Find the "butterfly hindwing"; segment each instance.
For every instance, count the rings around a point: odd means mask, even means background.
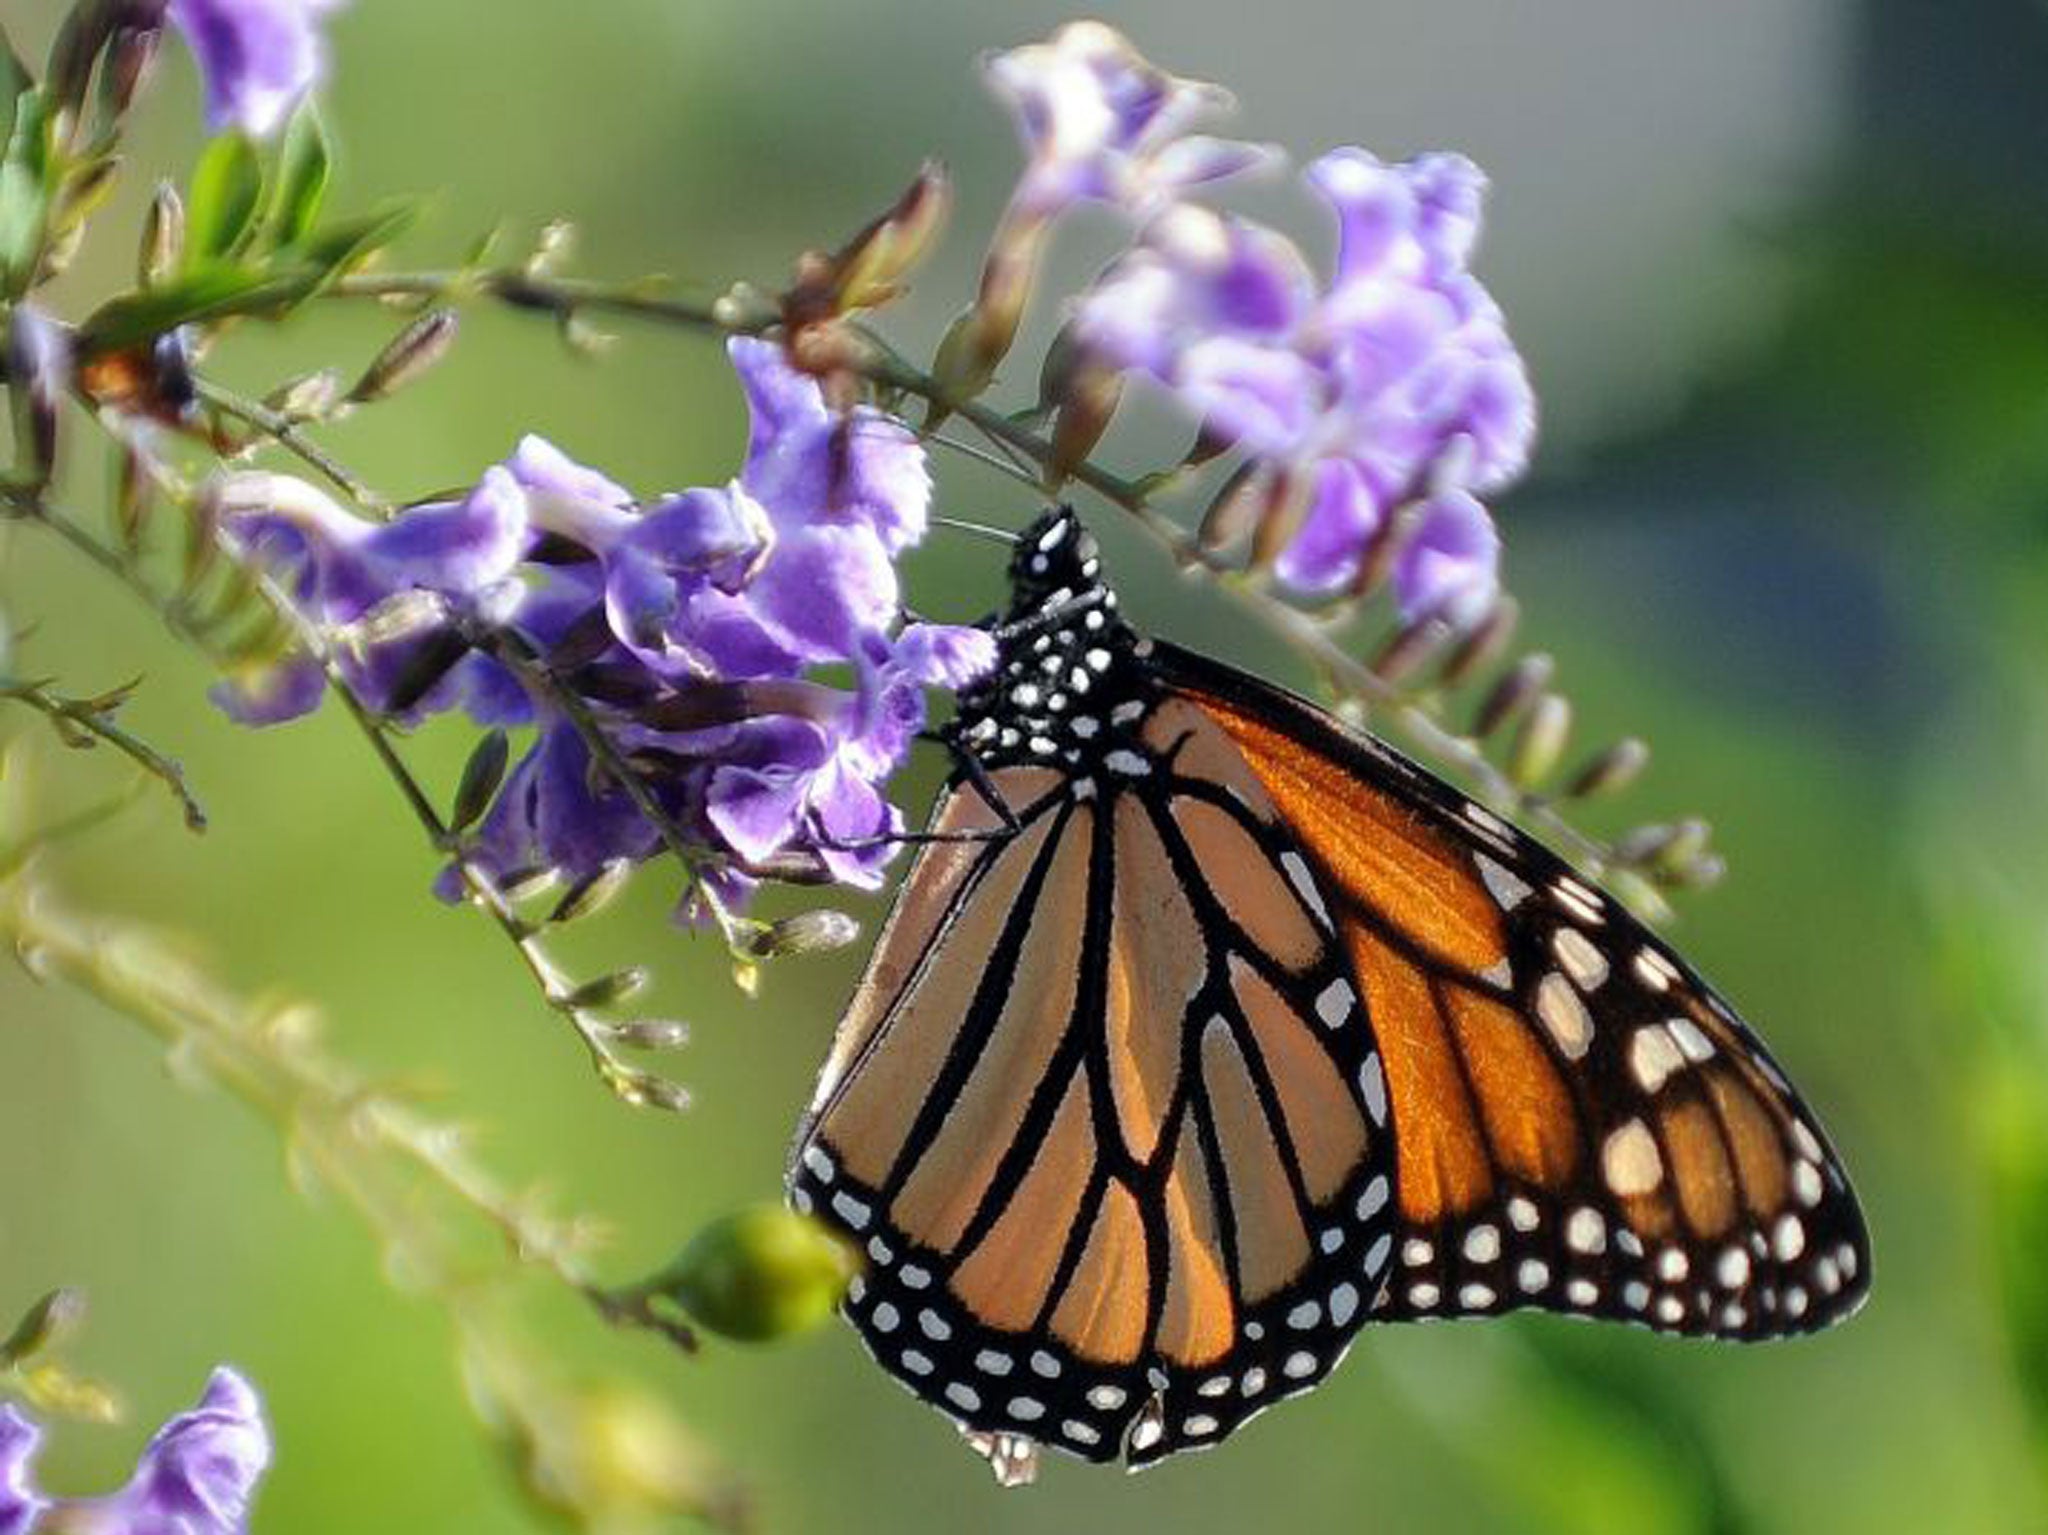
[[[1191,654],[1159,646],[1161,670],[1224,729],[1266,786],[1331,895],[1386,1068],[1396,1146],[1401,1235],[1391,1280],[1375,1311],[1379,1320],[1491,1314],[1521,1306],[1633,1321],[1671,1331],[1750,1339],[1813,1330],[1853,1311],[1869,1285],[1868,1238],[1841,1165],[1775,1061],[1715,992],[1619,904],[1577,878],[1561,860],[1405,759],[1291,695]]]

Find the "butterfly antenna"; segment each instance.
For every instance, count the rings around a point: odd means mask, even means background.
[[[941,514],[932,514],[929,519],[933,525],[973,535],[1014,548],[1019,539],[1019,535],[1010,531]]]

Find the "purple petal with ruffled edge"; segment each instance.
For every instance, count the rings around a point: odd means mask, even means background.
[[[326,61],[317,18],[337,5],[340,0],[170,0],[169,16],[185,36],[199,64],[204,84],[208,126],[215,131],[235,125],[257,138],[274,133],[292,107],[321,79]]]
[[[813,662],[844,660],[859,653],[866,637],[892,628],[898,615],[898,584],[893,564],[879,539],[865,527],[815,526],[784,535],[748,592],[753,609],[769,632],[794,654]]]
[[[128,1535],[237,1535],[246,1528],[255,1486],[271,1460],[271,1446],[258,1394],[238,1373],[224,1366],[214,1372],[198,1406],[169,1420],[152,1438],[128,1487],[101,1506]]]
[[[40,1430],[10,1404],[0,1404],[0,1535],[27,1535],[39,1517],[51,1504],[30,1485],[30,1468],[41,1438]]]
[[[321,666],[310,657],[295,654],[257,671],[236,674],[212,686],[207,697],[235,723],[259,727],[288,722],[313,712],[325,696],[326,680]]]
[[[533,433],[522,437],[503,467],[521,487],[538,499],[624,510],[631,508],[634,499],[626,489],[599,472],[574,461],[551,442]]]
[[[1384,512],[1366,474],[1358,464],[1348,459],[1328,459],[1317,465],[1310,493],[1310,505],[1299,531],[1280,556],[1277,568],[1282,580],[1303,591],[1321,592],[1340,588],[1356,576],[1367,544],[1383,523]]]
[[[259,1395],[238,1372],[224,1366],[214,1371],[197,1407],[168,1419],[145,1447],[132,1478],[122,1490],[104,1498],[50,1500],[36,1491],[30,1481],[30,1462],[40,1442],[40,1430],[10,1405],[0,1405],[0,1535],[27,1535],[41,1516],[56,1508],[65,1527],[121,1535],[243,1535],[256,1485],[271,1460],[271,1445]]]
[[[842,416],[830,411],[816,382],[790,366],[779,345],[743,336],[728,342],[728,353],[747,395],[751,424],[748,454],[741,482],[782,532],[820,523],[868,526],[892,555],[921,539],[926,529],[931,489],[925,454],[915,435],[900,423],[864,405]]]
[[[531,536],[526,497],[516,480],[502,468],[493,466],[461,502],[420,504],[406,509],[384,524],[375,525],[354,545],[354,557],[371,585],[362,612],[395,592],[409,587],[455,595],[476,594],[508,576],[525,552]],[[344,615],[330,610],[330,622]]]
[[[1392,577],[1403,615],[1409,622],[1433,612],[1462,627],[1477,622],[1490,609],[1498,593],[1499,538],[1483,505],[1462,489],[1441,493],[1429,501],[1415,530],[1398,555]]]
[[[922,623],[908,625],[897,638],[892,657],[917,683],[958,689],[981,679],[994,669],[997,657],[996,641],[987,631],[973,627]]]

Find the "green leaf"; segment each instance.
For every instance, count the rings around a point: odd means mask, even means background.
[[[80,327],[78,347],[83,355],[102,355],[146,343],[183,325],[233,315],[278,314],[317,289],[323,274],[306,268],[273,274],[223,263],[183,274],[160,287],[119,296],[98,308]]]
[[[359,218],[328,225],[303,242],[299,251],[308,264],[320,271],[323,281],[347,272],[396,240],[418,218],[419,208],[415,202],[397,203]]]
[[[186,201],[187,223],[185,262],[190,269],[233,252],[249,232],[262,193],[262,171],[254,145],[240,132],[229,132],[210,140],[194,169]]]
[[[269,239],[277,246],[295,246],[313,229],[329,183],[333,159],[325,129],[310,97],[295,111],[286,130],[275,177],[267,223]]]
[[[0,25],[0,143],[11,138],[18,98],[33,86],[33,77],[14,49],[4,27]]]
[[[27,90],[16,99],[14,119],[4,152],[0,154],[0,268],[8,293],[18,295],[29,286],[42,247],[51,191],[48,174],[49,155],[47,102],[39,90]]]

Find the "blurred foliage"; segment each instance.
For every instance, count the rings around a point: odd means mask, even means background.
[[[1841,6],[1839,35],[1795,77],[1744,66],[1777,50],[1781,20],[1744,8],[1711,83],[1729,111],[1778,122],[1776,93],[1840,91],[1843,121],[1883,104],[1884,139],[1842,133],[1831,170],[1744,235],[1789,282],[1730,338],[1710,334],[1725,271],[1660,273],[1660,312],[1534,314],[1541,389],[1597,401],[1656,348],[1687,387],[1658,407],[1592,420],[1507,511],[1509,578],[1594,725],[1639,728],[1658,744],[1657,791],[1709,809],[1735,871],[1725,893],[1686,903],[1680,937],[1760,1024],[1833,1126],[1871,1210],[1878,1274],[1869,1312],[1825,1338],[1762,1351],[1715,1350],[1548,1319],[1367,1334],[1338,1378],[1213,1454],[1131,1480],[1057,1464],[1033,1493],[1000,1495],[942,1422],[889,1385],[842,1328],[775,1351],[712,1346],[690,1360],[609,1330],[566,1290],[521,1295],[520,1322],[572,1376],[536,1389],[528,1351],[464,1352],[458,1382],[437,1316],[384,1286],[375,1245],[277,1175],[275,1136],[207,1095],[166,1091],[161,1054],[64,990],[0,973],[0,1313],[64,1284],[91,1292],[94,1324],[62,1345],[65,1368],[116,1380],[149,1422],[224,1357],[264,1386],[282,1447],[258,1528],[548,1528],[473,1429],[475,1404],[546,1505],[612,1488],[623,1524],[671,1502],[706,1444],[744,1479],[771,1529],[1249,1528],[1283,1508],[1302,1528],[2009,1531],[2048,1526],[2048,671],[2048,166],[1979,155],[1966,188],[1900,168],[1952,154],[1954,114],[2002,110],[2039,128],[2041,43],[1944,52],[1940,88],[1900,96],[1879,66],[1908,0]],[[0,526],[10,677],[64,657],[66,683],[148,674],[113,726],[174,751],[215,826],[199,841],[155,797],[61,857],[76,896],[184,933],[222,987],[321,997],[341,1057],[449,1089],[514,1187],[545,1178],[562,1207],[603,1211],[616,1234],[605,1272],[647,1272],[722,1211],[775,1197],[784,1146],[859,955],[780,961],[751,1005],[730,989],[722,952],[674,933],[653,880],[564,941],[580,971],[651,965],[651,1010],[691,1020],[689,1118],[631,1115],[603,1095],[485,926],[429,900],[435,860],[338,717],[252,738],[209,712],[206,669],[75,557]],[[865,12],[627,0],[578,12],[573,78],[555,7],[357,5],[339,19],[333,183],[298,144],[284,244],[321,216],[365,220],[374,189],[443,185],[428,242],[508,216],[526,233],[573,213],[593,266],[768,281],[892,196],[926,149],[952,150],[965,223],[1009,177],[1003,132],[967,69],[973,50],[1043,31],[1057,11]],[[714,347],[638,332],[595,367],[564,358],[543,330],[481,315],[398,415],[363,414],[331,435],[376,483],[422,491],[465,477],[532,428],[647,491],[728,473],[742,417]],[[1500,101],[1560,105],[1585,87],[1569,58],[1614,52],[1675,99],[1699,63],[1654,12],[1623,34],[1594,7],[1545,19],[1565,50],[1530,72],[1493,42],[1507,18],[1475,0],[1402,20],[1293,0],[1248,19],[1218,6],[1105,8],[1157,56],[1202,74],[1286,77],[1310,53],[1365,61],[1354,133],[1393,152]],[[1293,664],[1112,525],[1103,530],[1142,619],[1283,675]],[[189,167],[197,145],[190,70],[174,54],[119,182],[109,223],[136,227],[153,181]],[[360,313],[238,339],[232,376],[254,386],[314,357],[370,358],[386,338]],[[1567,277],[1515,263],[1601,238],[1567,208],[1516,244],[1518,187],[1495,167],[1503,220],[1487,249],[1505,290],[1570,291]],[[46,1455],[53,1485],[88,1492],[124,1476],[137,1432],[66,1427]],[[987,550],[963,540],[918,554],[911,585],[975,614],[997,587]],[[134,252],[83,249],[64,289],[82,302],[127,280]],[[44,783],[120,785],[117,752],[53,755]],[[1421,126],[1372,115],[1419,71],[1444,115]],[[1264,131],[1327,132],[1330,106],[1262,99]],[[1010,504],[999,480],[952,467],[944,491],[962,511]],[[531,1414],[560,1401],[583,1429],[538,1463]],[[932,273],[913,330],[957,308],[966,264]],[[46,41],[57,7],[22,0],[6,19],[23,51]],[[107,505],[115,484],[97,463],[62,465],[75,504]],[[1575,166],[1563,121],[1522,112],[1533,149]],[[429,731],[420,760],[452,785],[469,743]],[[0,729],[49,737],[52,723],[6,703]],[[1660,214],[1709,194],[1684,181],[1645,203]],[[1945,16],[1960,40],[2018,21]],[[914,804],[940,764],[901,785]]]

